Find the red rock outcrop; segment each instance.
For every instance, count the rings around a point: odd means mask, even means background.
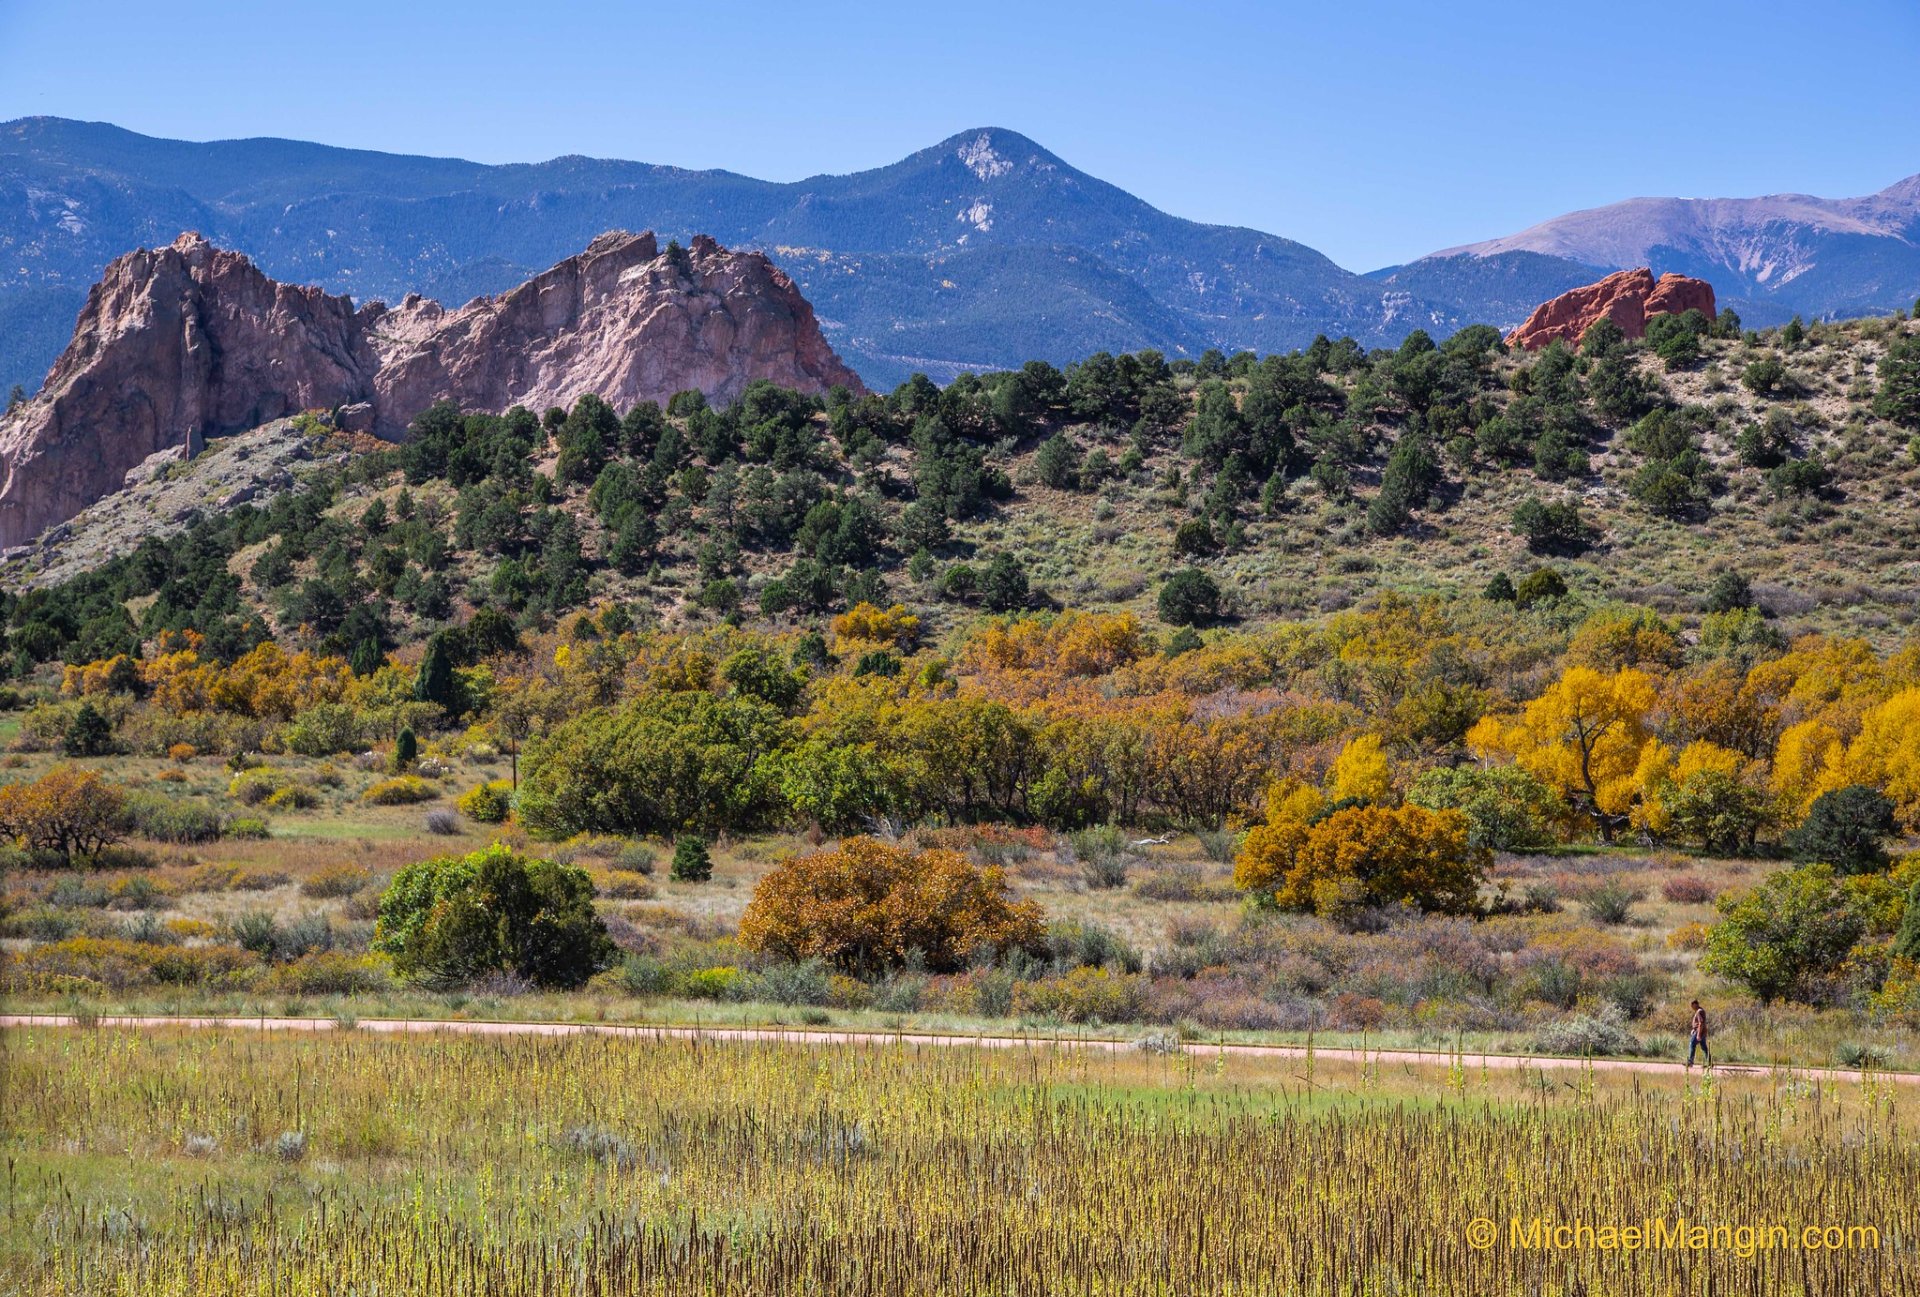
[[[368,398],[379,363],[366,331],[378,308],[356,309],[348,297],[276,283],[239,254],[218,250],[197,234],[183,234],[168,248],[135,251],[114,261],[91,291],[70,342],[36,397],[0,423],[0,546],[18,545],[120,486],[127,472],[153,454],[205,435],[245,429],[302,409],[336,406]]]
[[[0,421],[0,547],[18,546],[121,486],[128,471],[155,453],[308,409],[341,410],[343,425],[401,437],[411,417],[438,399],[451,398],[470,409],[563,406],[592,391],[622,409],[693,387],[724,403],[757,378],[820,394],[835,384],[865,390],[826,342],[809,305],[788,277],[758,253],[732,253],[703,235],[688,249],[661,253],[652,234],[609,233],[515,290],[452,310],[413,296],[394,309],[272,281],[245,258],[185,233],[168,248],[130,253],[113,262],[91,292],[73,338],[36,397]]]
[[[1664,313],[1679,313],[1696,308],[1712,319],[1716,310],[1713,288],[1705,281],[1669,273],[1655,280],[1649,267],[1613,273],[1595,283],[1572,289],[1540,305],[1521,326],[1508,335],[1507,343],[1530,350],[1545,347],[1558,338],[1576,347],[1588,328],[1604,316],[1612,319],[1629,339],[1643,337],[1649,317]]]
[[[695,236],[690,249],[661,254],[653,234],[606,233],[586,249],[501,296],[479,299],[455,310],[412,296],[379,321],[373,339],[383,361],[376,383],[377,432],[396,436],[415,413],[443,397],[472,409],[503,410],[519,403],[537,411],[594,392],[619,409],[695,387],[717,402],[729,402],[757,378],[816,394],[838,383],[858,392],[865,389],[824,340],[809,304],[788,277],[760,254],[729,252],[707,236]]]

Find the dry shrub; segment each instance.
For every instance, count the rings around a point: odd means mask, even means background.
[[[270,993],[308,995],[340,995],[384,990],[392,983],[384,962],[376,958],[335,951],[320,951],[306,954],[273,969],[259,988]]]
[[[1372,1030],[1377,1028],[1387,1016],[1387,1005],[1377,998],[1358,995],[1351,992],[1343,992],[1334,997],[1329,1009],[1329,1020],[1332,1025],[1355,1030]]]
[[[241,771],[229,783],[228,792],[230,796],[244,805],[251,807],[266,804],[283,790],[292,787],[291,779],[283,772],[267,766]]]
[[[358,865],[340,864],[323,869],[303,879],[300,885],[301,895],[317,899],[337,898],[353,895],[369,884],[373,876],[370,871]]]
[[[1717,889],[1710,883],[1695,875],[1682,875],[1665,881],[1661,888],[1662,895],[1669,902],[1688,904],[1704,903],[1712,900],[1717,893]]]
[[[1017,983],[1013,991],[1013,1008],[1018,1015],[1045,1018],[1067,1023],[1130,1022],[1138,1016],[1145,999],[1145,979],[1135,974],[1111,974],[1106,968],[1081,966],[1058,977]]]
[[[236,945],[216,944],[193,946],[148,943],[114,938],[78,937],[34,947],[9,958],[4,976],[9,988],[15,991],[44,989],[49,979],[79,977],[116,990],[152,984],[238,990],[252,986],[260,967],[258,957]]]
[[[817,958],[855,972],[902,964],[916,950],[930,971],[958,971],[978,950],[1040,949],[1043,930],[1038,904],[1012,898],[999,869],[977,867],[954,850],[913,851],[868,838],[853,838],[839,849],[785,861],[762,878],[740,924],[740,940],[750,949],[793,963]]]
[[[362,799],[371,805],[390,806],[413,804],[430,800],[438,796],[438,791],[430,782],[413,775],[401,775],[374,783],[362,794]]]
[[[1707,943],[1710,931],[1709,925],[1696,921],[1691,921],[1680,925],[1667,935],[1664,943],[1672,950],[1697,950],[1704,949]]]
[[[1232,899],[1235,890],[1226,881],[1210,881],[1201,869],[1192,864],[1178,863],[1148,873],[1138,879],[1133,886],[1133,893],[1143,899],[1166,902],[1212,902]]]
[[[596,879],[596,891],[602,896],[615,899],[632,900],[650,900],[657,895],[654,885],[642,875],[631,871],[615,869],[608,871]]]

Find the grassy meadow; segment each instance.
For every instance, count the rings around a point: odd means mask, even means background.
[[[1175,1055],[1146,1051],[819,1046],[613,1039],[101,1030],[9,1032],[5,1290],[24,1294],[453,1293],[1227,1293],[1920,1292],[1914,1090],[1857,1076],[1652,1077]],[[1878,1246],[1555,1251],[1509,1240],[1510,1219],[1601,1225],[1668,1217],[1714,1226],[1874,1226]],[[1467,1241],[1476,1218],[1498,1222],[1500,1240],[1483,1250]]]

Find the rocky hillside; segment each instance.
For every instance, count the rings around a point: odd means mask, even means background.
[[[0,420],[0,546],[18,546],[120,486],[127,472],[157,453],[180,447],[191,453],[205,435],[245,429],[303,409],[333,407],[370,399],[379,362],[368,334],[380,308],[357,309],[346,297],[273,282],[241,255],[216,249],[196,235],[182,235],[170,247],[132,252],[116,260],[90,293],[71,340],[38,396]]]
[[[263,508],[285,494],[299,490],[321,473],[381,446],[373,437],[341,432],[310,416],[276,420],[242,433],[209,441],[190,454],[185,444],[160,451],[127,472],[120,488],[46,531],[9,569],[9,581],[24,586],[55,586],[138,549],[147,540],[174,537],[201,520],[243,507]]]
[[[1562,634],[1619,599],[1675,617],[1752,607],[1714,632],[1770,646],[1807,631],[1844,631],[1892,648],[1920,628],[1920,324],[1904,316],[1739,333],[1689,310],[1637,340],[1599,330],[1581,347],[1508,348],[1490,327],[1374,352],[1332,343],[1287,356],[1168,363],[1158,355],[1093,358],[1060,372],[1043,363],[937,388],[922,379],[882,396],[814,398],[761,385],[730,406],[643,403],[623,412],[583,397],[562,420],[428,411],[406,443],[361,456],[273,499],[277,475],[243,508],[208,507],[178,535],[92,535],[81,521],[44,556],[0,569],[7,586],[40,585],[30,597],[0,603],[16,671],[43,660],[109,657],[169,629],[194,628],[230,657],[268,634],[375,662],[487,607],[528,627],[555,627],[587,608],[642,624],[684,627],[730,622],[814,626],[860,602],[908,604],[934,638],[987,612],[1064,607],[1127,611],[1167,627],[1312,618],[1396,593],[1441,595],[1458,608],[1519,597],[1542,634]],[[228,498],[239,479],[196,490],[197,465],[174,469],[188,503]],[[88,518],[153,516],[145,506],[95,509]],[[104,559],[92,572],[49,586],[45,576]]]
[[[17,547],[120,486],[128,471],[163,450],[195,451],[200,438],[245,430],[301,410],[339,410],[343,427],[398,436],[412,416],[439,399],[453,399],[469,410],[566,406],[590,391],[626,406],[690,389],[727,402],[758,378],[811,394],[839,385],[864,390],[823,339],[810,307],[787,277],[758,254],[729,252],[706,237],[661,251],[652,235],[608,234],[509,293],[452,310],[413,296],[394,309],[273,281],[244,257],[186,233],[165,248],[133,252],[114,261],[91,291],[75,333],[40,394],[0,420],[0,546]]]
[[[536,410],[569,405],[589,391],[624,409],[646,400],[663,402],[675,392],[695,389],[711,400],[731,403],[752,381],[770,381],[795,390],[818,394],[837,384],[859,393],[865,388],[822,337],[810,306],[787,277],[760,255],[731,253],[703,234],[694,237],[690,248],[661,252],[653,234],[608,233],[593,240],[586,250],[498,297],[477,299],[453,311],[418,296],[379,316],[371,337],[382,361],[374,383],[378,432],[397,436],[410,418],[436,400],[451,399],[466,409],[501,411],[518,404]]]

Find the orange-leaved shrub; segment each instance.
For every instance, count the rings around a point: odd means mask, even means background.
[[[1270,791],[1267,821],[1250,830],[1235,864],[1235,886],[1281,909],[1308,911],[1331,917],[1369,906],[1405,902],[1427,911],[1467,914],[1476,908],[1480,882],[1491,857],[1487,849],[1470,844],[1466,816],[1455,810],[1432,811],[1418,806],[1347,806],[1327,812],[1316,789],[1285,780]]]
[[[1043,916],[1037,902],[1013,900],[1000,869],[977,866],[957,852],[937,849],[915,851],[863,836],[845,841],[839,849],[786,860],[761,880],[740,924],[740,940],[752,950],[789,960],[819,959],[860,973],[904,964],[914,951],[934,973],[958,970],[981,951],[1038,950],[1043,936]]]

